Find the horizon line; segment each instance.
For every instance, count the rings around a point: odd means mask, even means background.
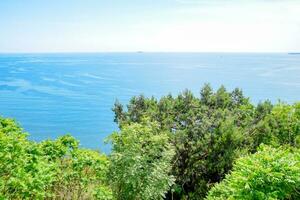
[[[139,54],[146,53],[225,53],[223,54],[229,53],[227,54],[234,53],[259,53],[285,53],[300,53],[300,51],[144,51],[140,50],[142,51],[31,51],[19,51],[21,52],[16,51],[0,52],[0,54],[81,54],[104,53],[141,53]]]

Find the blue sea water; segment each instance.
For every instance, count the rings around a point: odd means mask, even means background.
[[[204,83],[210,83],[215,89],[223,83],[229,90],[238,87],[242,88],[246,96],[249,96],[254,103],[267,99],[275,102],[279,99],[290,103],[300,100],[300,56],[285,54],[264,54],[204,53],[89,53],[83,54],[75,53],[73,54],[0,54],[0,112],[2,116],[15,118],[30,134],[30,138],[38,141],[49,138],[54,138],[66,133],[70,133],[80,140],[83,147],[99,149],[105,152],[109,152],[109,146],[103,144],[103,139],[118,128],[113,121],[113,113],[111,109],[116,99],[126,104],[132,96],[141,94],[159,97],[168,93],[177,94],[187,88],[199,96],[199,90]]]

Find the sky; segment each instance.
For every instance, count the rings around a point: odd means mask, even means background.
[[[42,0],[0,0],[0,52],[129,52],[140,51],[163,52],[300,52],[300,0]]]

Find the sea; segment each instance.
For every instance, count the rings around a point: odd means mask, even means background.
[[[69,133],[79,140],[82,147],[97,149],[106,153],[110,151],[110,145],[104,142],[111,133],[118,130],[118,126],[114,122],[113,104],[117,99],[124,104],[128,103],[131,97],[142,94],[149,97],[154,96],[158,98],[169,93],[176,95],[187,89],[193,91],[195,95],[199,97],[200,89],[206,83],[210,83],[215,90],[223,84],[229,91],[237,87],[241,88],[246,96],[250,97],[253,104],[267,99],[275,103],[281,101],[292,103],[300,100],[300,55],[284,53],[160,53],[134,52],[132,53],[78,53],[0,54],[0,116],[15,118],[29,135],[30,140],[38,141],[49,139],[54,139],[64,134]]]

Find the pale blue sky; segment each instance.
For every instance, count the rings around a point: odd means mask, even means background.
[[[151,51],[226,52],[281,52],[300,51],[300,0],[160,0],[23,0],[0,0],[0,52],[92,52],[115,51]]]

